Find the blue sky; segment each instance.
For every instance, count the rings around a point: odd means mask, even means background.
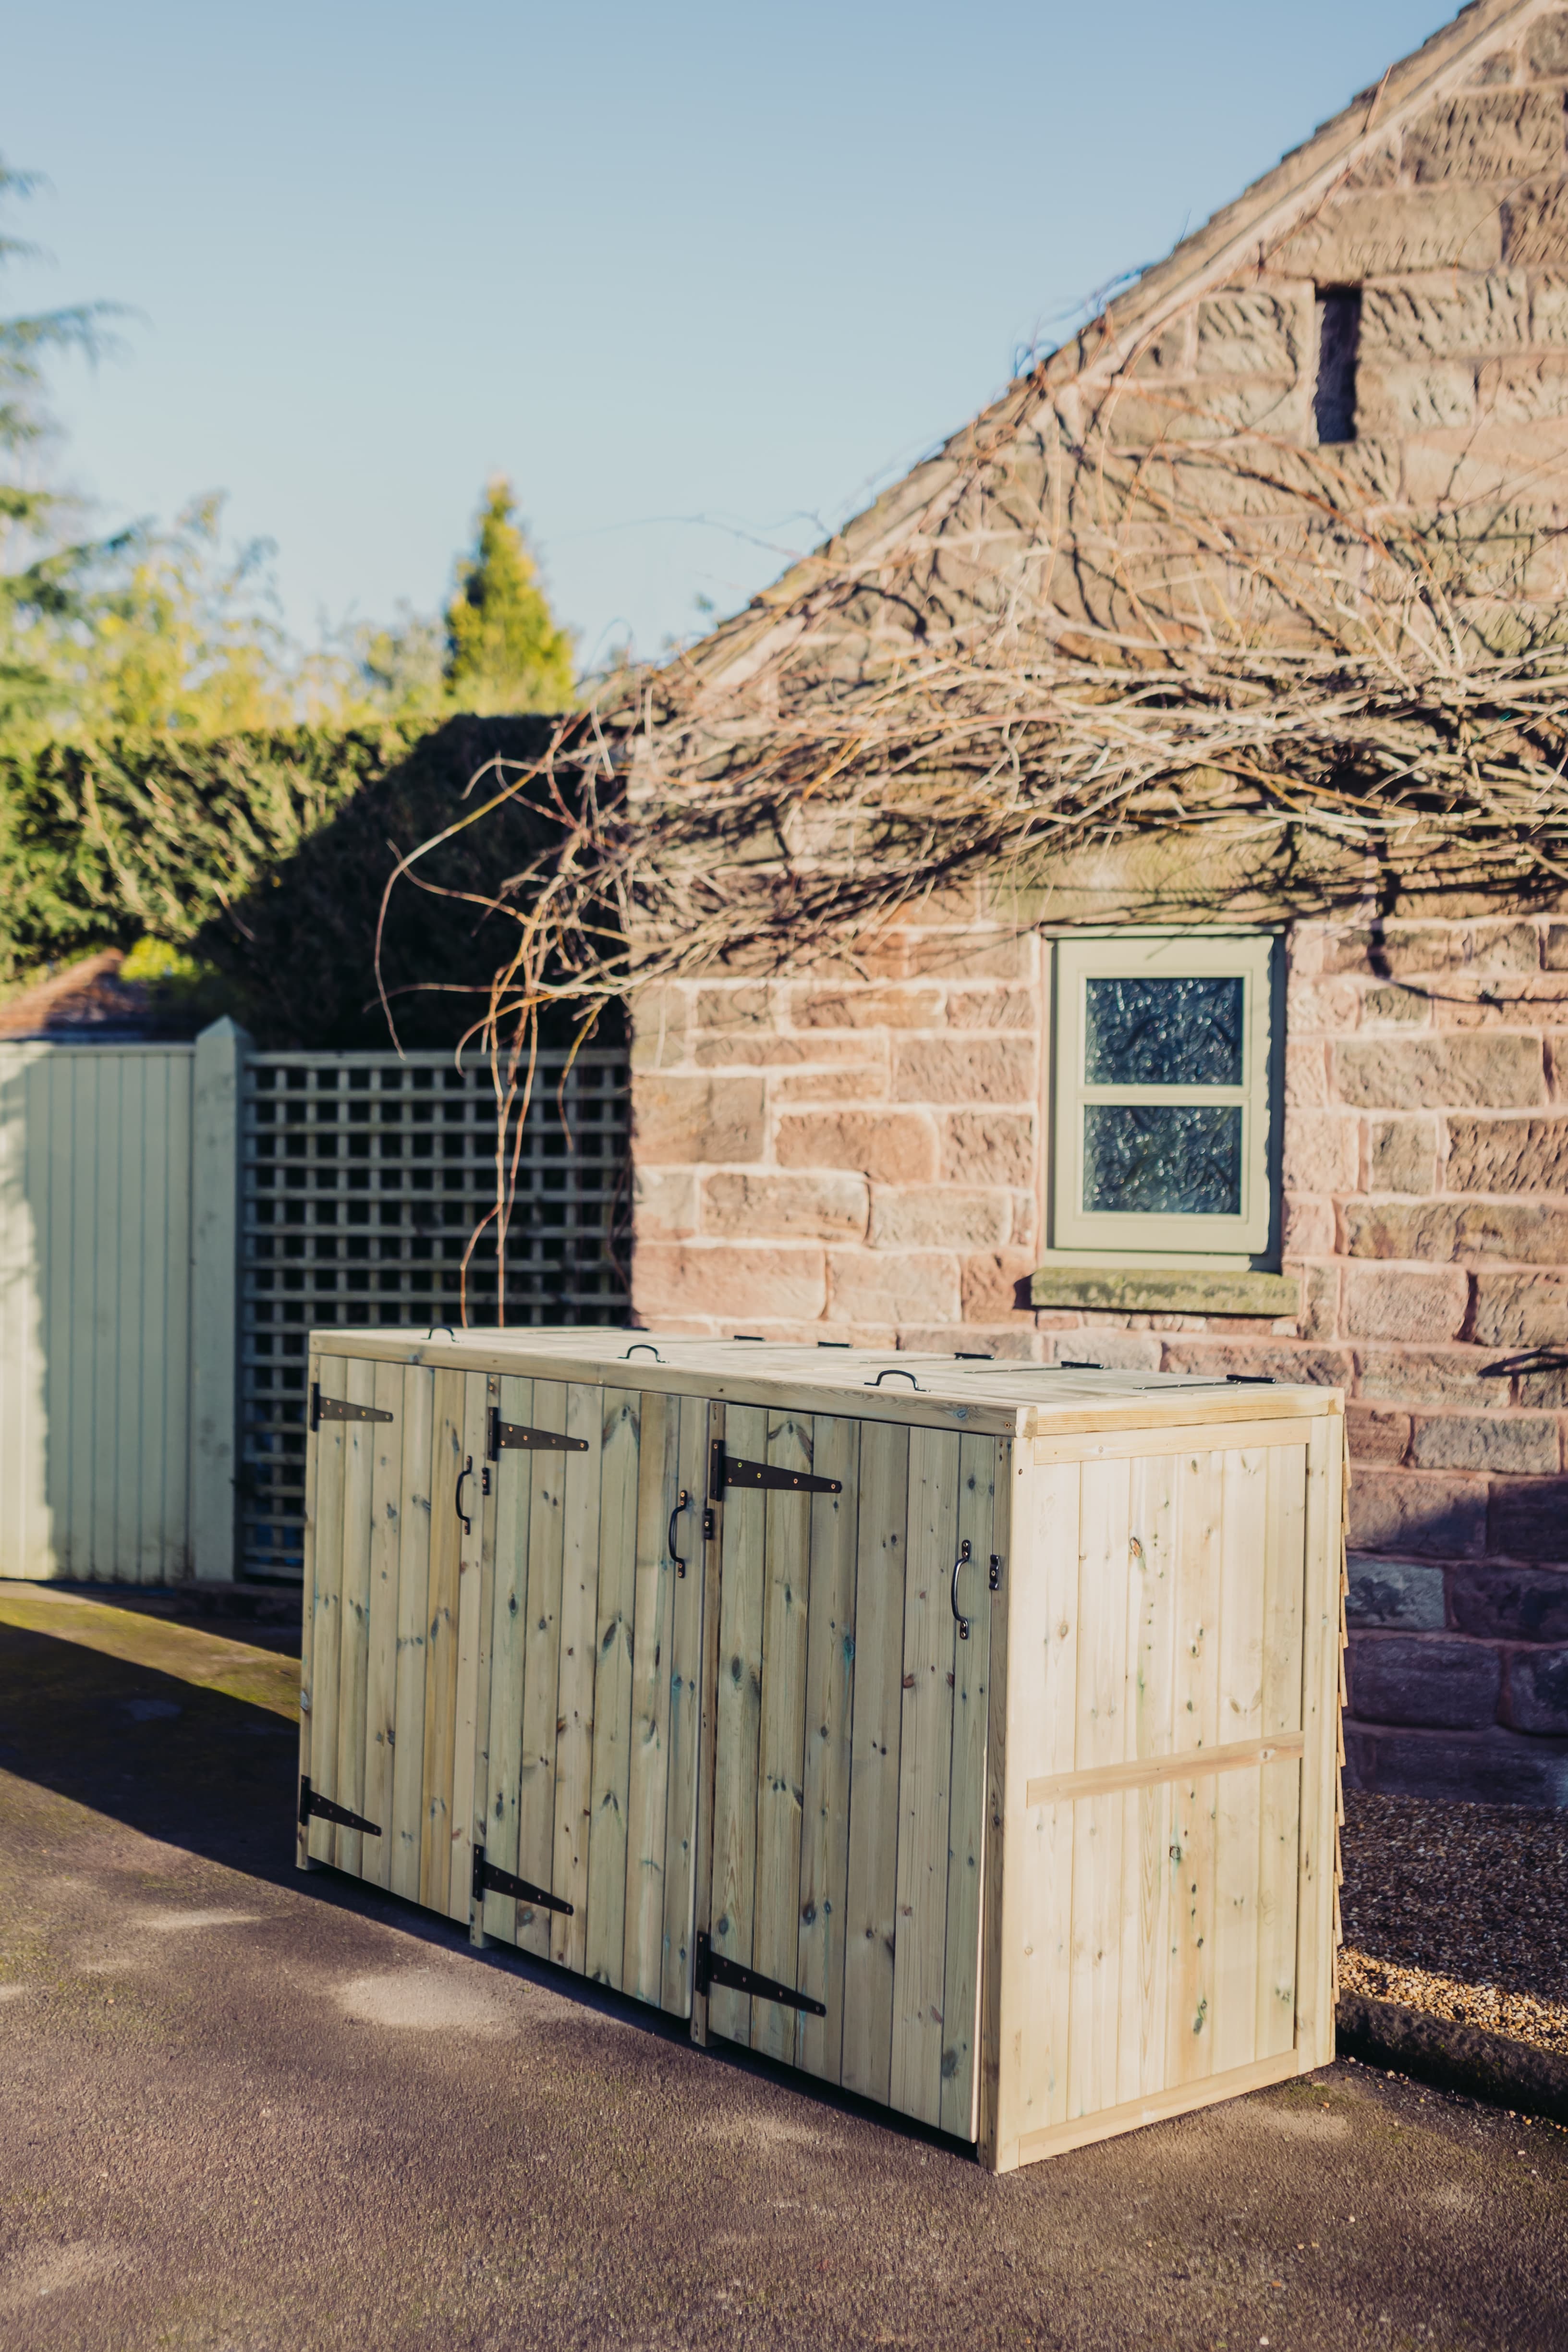
[[[70,431],[58,467],[111,521],[171,513],[197,491],[225,489],[234,530],[277,541],[277,576],[295,630],[438,604],[486,475],[513,476],[561,616],[579,629],[585,660],[629,634],[642,654],[701,625],[697,597],[731,610],[998,390],[1032,341],[1054,342],[1096,287],[1160,254],[1451,14],[1428,0],[1320,0],[1310,15],[1270,0],[1129,1],[1097,12],[1006,0],[859,0],[538,7],[532,1],[271,0],[266,10],[222,0],[37,0],[5,11],[0,152],[51,183],[9,226],[49,247],[54,266],[13,268],[0,290],[6,310],[102,296],[131,306],[124,356],[97,372],[62,370],[57,406]]]

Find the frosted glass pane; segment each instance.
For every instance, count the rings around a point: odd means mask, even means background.
[[[1235,975],[1157,978],[1092,978],[1087,982],[1085,1080],[1090,1085],[1241,1085],[1243,1078],[1244,978]]]
[[[1241,1211],[1241,1108],[1192,1104],[1148,1106],[1091,1104],[1084,1107],[1083,1211],[1237,1215]]]

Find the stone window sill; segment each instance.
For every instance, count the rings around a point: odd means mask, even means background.
[[[1035,1271],[1030,1281],[1031,1302],[1036,1307],[1070,1307],[1103,1311],[1195,1313],[1272,1319],[1296,1317],[1300,1311],[1300,1283],[1295,1276],[1245,1271],[1047,1267]]]

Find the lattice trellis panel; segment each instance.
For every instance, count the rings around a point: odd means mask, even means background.
[[[241,1393],[241,1573],[252,1578],[287,1579],[301,1575],[307,1341],[310,1328],[327,1325],[420,1327],[459,1321],[459,1265],[471,1232],[494,1198],[495,1104],[488,1069],[455,1072],[447,1055],[255,1053],[246,1066],[242,1140]],[[630,1125],[625,1054],[588,1049],[567,1070],[564,1052],[541,1053],[524,1134],[507,1255],[507,1322],[607,1324],[622,1320],[627,1301],[611,1236],[624,1195]],[[481,1326],[497,1322],[497,1258],[487,1235],[469,1263],[466,1320]]]

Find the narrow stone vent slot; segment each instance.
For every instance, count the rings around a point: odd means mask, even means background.
[[[1360,288],[1337,288],[1318,289],[1318,364],[1314,407],[1319,445],[1351,442],[1355,438],[1356,381],[1362,303]]]

